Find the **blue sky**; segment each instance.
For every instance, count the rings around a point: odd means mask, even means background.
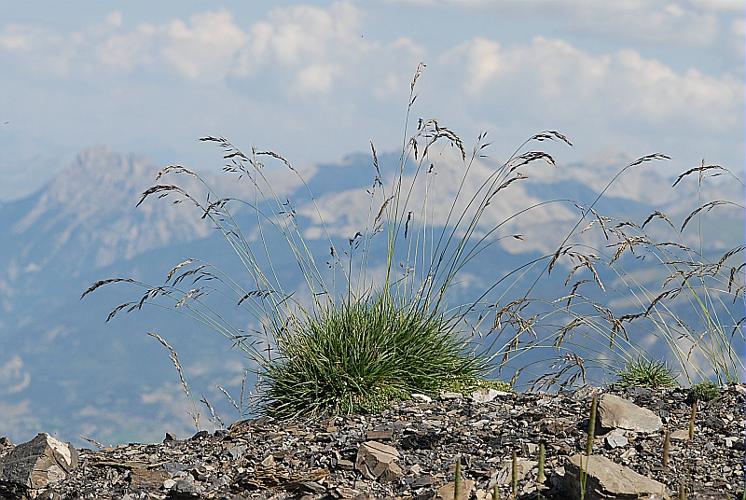
[[[698,164],[701,158],[742,171],[744,159],[744,2],[740,0],[639,1],[609,2],[564,1],[404,0],[357,2],[164,2],[136,1],[119,2],[39,1],[22,3],[0,0],[0,148],[0,200],[17,198],[40,186],[83,148],[106,144],[117,150],[144,154],[161,163],[182,161],[196,167],[219,166],[214,151],[194,141],[199,135],[225,135],[243,147],[274,149],[300,164],[336,160],[350,152],[365,150],[370,139],[383,151],[400,145],[409,79],[420,61],[428,65],[420,83],[417,116],[438,118],[468,141],[484,129],[493,137],[493,156],[509,153],[520,140],[542,129],[557,129],[571,137],[576,146],[571,152],[562,151],[559,161],[596,160],[623,152],[632,157],[659,151],[674,156],[673,171]]]

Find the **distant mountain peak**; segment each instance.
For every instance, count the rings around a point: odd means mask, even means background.
[[[178,241],[187,241],[206,236],[210,231],[208,223],[184,213],[182,208],[165,203],[158,207],[148,204],[135,208],[142,191],[153,183],[158,167],[142,156],[117,153],[106,147],[95,147],[84,150],[47,185],[24,201],[30,206],[11,226],[15,237],[30,243],[28,255],[35,254],[35,264],[43,267],[58,256],[63,256],[73,268],[107,265],[120,259],[129,259],[143,252]],[[71,252],[63,252],[66,247],[78,249]]]
[[[119,188],[126,186],[136,189],[140,189],[153,180],[157,167],[143,156],[132,154],[123,154],[112,151],[109,147],[100,146],[91,148],[81,151],[71,163],[55,177],[50,186],[51,190],[70,184],[80,182],[88,183],[93,182],[99,183],[97,187],[102,188],[114,184]]]

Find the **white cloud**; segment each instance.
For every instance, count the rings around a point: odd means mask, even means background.
[[[38,417],[38,412],[35,412],[32,408],[30,400],[26,399],[18,402],[11,402],[0,400],[0,414],[3,418],[0,419],[0,436],[19,436],[23,438],[31,439],[35,433],[40,432],[46,429],[41,429],[41,423]]]
[[[130,33],[116,33],[104,40],[95,50],[97,60],[105,66],[112,69],[127,72],[132,70],[136,67],[153,64],[155,60],[152,50],[157,29],[153,26],[148,24],[142,24]]]
[[[504,17],[519,17],[532,16],[538,18],[546,16],[552,17],[556,26],[568,26],[582,31],[595,33],[605,38],[660,42],[678,46],[711,45],[717,40],[720,27],[718,14],[722,12],[732,12],[745,9],[741,0],[691,0],[687,2],[674,2],[655,0],[626,0],[622,2],[589,2],[585,0],[543,1],[528,2],[521,0],[497,2],[493,0],[387,0],[391,3],[417,8],[426,7],[445,7],[465,10],[470,14],[477,10],[490,11]]]
[[[0,35],[0,50],[11,52],[22,52],[31,50],[34,46],[34,41],[38,39],[43,30],[39,28],[35,27],[15,25],[9,25],[5,27]]]
[[[718,11],[739,12],[743,13],[746,9],[746,4],[744,4],[743,0],[690,0],[691,4],[697,8],[708,11]]]
[[[621,2],[605,2],[590,4],[581,0],[574,0],[561,5],[559,9],[565,11],[575,25],[604,36],[612,36],[651,42],[665,42],[672,45],[683,46],[710,45],[716,41],[720,27],[717,16],[706,10],[690,8],[687,4],[644,0],[637,0]]]
[[[253,63],[276,59],[283,66],[294,66],[310,61],[316,61],[336,55],[340,56],[360,53],[366,50],[368,43],[361,39],[359,34],[361,22],[362,12],[354,6],[344,3],[335,3],[327,9],[305,5],[275,9],[269,13],[266,20],[254,24],[251,29],[252,40],[244,62],[247,66],[244,70],[251,70]]]
[[[733,36],[733,44],[734,52],[739,56],[742,62],[746,52],[746,19],[742,18],[733,21],[731,25],[731,33]],[[742,74],[743,72],[743,64],[739,67]]]
[[[73,32],[59,33],[41,26],[9,25],[0,30],[0,50],[20,57],[38,71],[65,76],[76,70],[85,73],[98,73],[101,68],[121,72],[128,72],[138,68],[155,68],[162,65],[187,78],[202,80],[222,79],[230,70],[235,57],[248,40],[247,35],[234,22],[231,14],[223,9],[195,14],[186,21],[175,19],[160,25],[142,23],[129,30],[125,30],[123,15],[118,11],[111,12],[103,21]]]
[[[614,86],[617,94],[626,97],[624,107],[628,113],[641,115],[655,121],[661,121],[676,118],[684,118],[694,121],[703,121],[715,126],[734,126],[740,119],[740,111],[734,112],[734,106],[741,110],[743,101],[743,84],[729,75],[718,77],[706,75],[695,69],[679,73],[658,61],[644,58],[635,51],[625,50],[618,53],[615,58],[615,71],[607,76],[609,86]],[[612,84],[611,79],[616,79],[616,85]]]
[[[35,71],[67,76],[75,70],[89,75],[103,71],[118,75],[141,69],[157,72],[165,68],[192,81],[219,82],[229,76],[237,79],[266,78],[268,73],[287,85],[280,88],[290,95],[300,96],[328,94],[341,79],[350,87],[363,82],[367,91],[375,81],[374,93],[385,96],[403,72],[410,74],[424,51],[410,39],[402,36],[390,42],[366,40],[362,35],[363,10],[347,2],[336,2],[327,7],[301,5],[272,9],[264,18],[244,27],[240,26],[228,10],[220,10],[197,13],[184,20],[176,18],[160,24],[142,23],[127,29],[122,12],[114,11],[102,21],[74,32],[62,33],[39,26],[10,25],[0,29],[0,52],[17,55],[22,64],[31,64]]]
[[[456,64],[465,58],[465,88],[471,95],[478,95],[501,79],[516,79],[532,78],[546,98],[559,98],[566,83],[573,83],[584,95],[598,87],[601,78],[608,70],[609,56],[594,57],[561,40],[550,40],[537,36],[530,45],[520,45],[503,49],[497,41],[483,38],[477,38],[461,45],[444,55],[443,60],[449,64]]]
[[[534,100],[544,109],[577,114],[578,109],[605,111],[611,116],[621,114],[655,123],[676,119],[682,119],[716,128],[732,127],[738,123],[743,101],[742,84],[732,75],[712,76],[695,69],[677,71],[658,60],[644,57],[634,50],[625,49],[612,54],[593,55],[564,41],[537,37],[529,44],[503,48],[497,41],[481,38],[462,44],[444,55],[441,62],[445,66],[462,65],[463,89],[476,100],[498,94],[515,91],[525,98]]]
[[[214,75],[220,78],[228,72],[238,51],[247,42],[247,36],[234,22],[231,14],[223,10],[198,14],[191,17],[191,23],[187,24],[180,20],[173,20],[161,29],[163,41],[160,49],[163,59],[181,74],[193,79],[208,78]]]
[[[0,364],[0,395],[16,394],[26,389],[31,384],[31,375],[24,367],[24,362],[20,356],[14,355],[4,363]]]
[[[230,71],[237,53],[247,42],[247,34],[235,23],[232,14],[225,10],[211,11],[192,15],[187,22],[175,19],[161,25],[142,23],[130,31],[119,30],[115,33],[109,33],[101,41],[91,41],[96,47],[95,51],[97,60],[108,68],[124,72],[130,71],[138,67],[153,67],[161,63],[175,71],[179,75],[194,80],[210,81],[221,80]],[[114,12],[106,19],[110,26],[121,27],[122,23],[121,14]]]
[[[315,64],[304,67],[298,74],[296,86],[296,90],[299,94],[310,93],[326,93],[331,89],[334,79],[341,71],[340,65],[332,64]]]
[[[392,41],[370,40],[364,38],[363,20],[364,12],[353,4],[337,2],[326,8],[305,5],[273,9],[265,19],[252,25],[248,44],[242,52],[233,75],[244,78],[268,74],[280,81],[289,81],[288,89],[291,94],[298,97],[330,94],[336,85],[367,93],[371,91],[376,97],[383,98],[406,87],[402,74],[408,78],[416,65],[424,55],[424,50],[408,37],[400,37]]]
[[[511,31],[497,37],[465,30],[460,22],[472,15],[493,15],[488,12],[431,9],[433,24],[455,19],[455,29],[443,38],[411,29],[404,38],[376,28],[381,13],[369,4],[338,2],[325,5],[296,5],[275,8],[249,19],[222,9],[156,21],[128,23],[127,15],[115,11],[95,24],[70,32],[38,26],[0,26],[0,62],[16,68],[18,86],[31,75],[41,96],[73,94],[47,77],[52,73],[72,83],[81,79],[105,101],[107,112],[121,117],[137,99],[153,108],[170,107],[170,116],[180,115],[180,120],[162,118],[164,127],[205,127],[226,132],[251,128],[251,140],[271,145],[295,158],[339,154],[365,145],[370,137],[387,149],[399,142],[399,131],[390,125],[402,110],[412,72],[419,61],[429,63],[419,103],[423,112],[445,118],[464,135],[474,135],[482,129],[520,132],[520,137],[547,126],[594,141],[603,135],[601,147],[648,147],[651,135],[637,127],[665,124],[702,141],[689,141],[689,147],[708,154],[716,149],[717,133],[740,122],[742,62],[732,60],[736,51],[742,51],[743,21],[728,18],[730,11],[714,11],[703,4],[641,1],[590,4],[574,0],[566,2],[506,2],[502,8],[507,21],[539,36],[518,39]],[[56,98],[49,107],[91,124],[87,104],[88,97],[78,90],[77,101]],[[667,145],[657,136],[656,143],[675,155],[679,140],[672,134]],[[272,116],[275,123],[266,127],[241,117]],[[565,36],[546,37],[547,20],[560,23],[552,31]],[[330,124],[345,131],[332,138],[323,130]],[[154,136],[152,123],[148,133],[130,123],[140,136]],[[473,10],[493,8],[477,1],[468,3]],[[109,130],[95,131],[79,137],[101,137]],[[419,11],[400,9],[410,20]],[[192,111],[198,93],[202,111]],[[105,129],[128,120],[108,120]],[[694,48],[675,48],[683,44],[696,44]],[[713,25],[717,43],[712,46]],[[205,114],[206,121],[192,117]]]

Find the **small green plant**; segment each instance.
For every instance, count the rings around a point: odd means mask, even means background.
[[[691,402],[698,401],[709,401],[719,396],[721,391],[720,386],[714,382],[709,380],[698,383],[692,386],[689,391],[689,399]]]
[[[635,361],[627,363],[624,369],[618,372],[618,379],[617,384],[622,387],[643,387],[654,388],[673,387],[677,386],[676,378],[665,362],[661,361],[649,361],[641,358]]]

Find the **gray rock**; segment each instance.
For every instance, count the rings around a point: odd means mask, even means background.
[[[412,399],[420,401],[426,403],[432,403],[433,399],[430,397],[426,395],[418,393],[412,393],[411,395]]]
[[[501,394],[508,394],[492,388],[481,388],[476,390],[471,393],[471,400],[477,403],[485,403],[493,401],[497,397]]]
[[[326,491],[326,487],[316,481],[304,481],[299,484],[302,488],[311,493],[319,495],[323,495]]]
[[[512,460],[506,460],[501,463],[501,468],[493,475],[491,484],[505,485],[510,483],[512,476]],[[530,471],[538,465],[538,462],[522,458],[517,458],[516,465],[518,482],[523,481]]]
[[[538,452],[539,449],[539,445],[534,443],[523,443],[522,448],[524,455],[529,456],[536,456]]]
[[[245,454],[247,450],[247,446],[243,445],[236,445],[227,449],[227,453],[231,456],[232,459],[237,460]]]
[[[733,496],[722,491],[718,491],[710,489],[704,489],[689,493],[687,496],[687,500],[730,500]]]
[[[402,476],[403,472],[396,461],[401,457],[399,453],[394,447],[374,441],[365,441],[358,449],[355,468],[363,474],[363,476],[369,479],[378,479],[382,481],[390,481],[395,480]]]
[[[230,482],[226,476],[220,476],[212,478],[211,483],[215,488],[219,488],[230,485]]]
[[[162,470],[152,470],[140,467],[136,467],[131,470],[129,480],[130,478],[130,487],[136,491],[148,491],[157,490],[163,483],[168,478],[168,474]]]
[[[602,455],[592,455],[588,457],[582,454],[575,454],[569,458],[561,486],[568,499],[579,499],[581,488],[580,476],[581,464],[587,475],[585,500],[597,500],[613,498],[626,499],[649,499],[656,498],[669,499],[665,487],[662,483],[641,475],[629,468],[617,464]]]
[[[68,443],[64,443],[45,433],[40,433],[33,440],[18,445],[11,452],[0,459],[0,481],[15,484],[31,490],[37,490],[43,488],[52,483],[65,479],[68,475],[78,464],[78,454],[74,447]]]
[[[462,394],[457,392],[445,391],[440,394],[440,399],[445,401],[459,399],[463,398]]]
[[[604,441],[607,446],[611,449],[627,446],[628,440],[622,431],[618,430],[612,431],[605,436],[604,437]]]
[[[605,429],[623,429],[643,433],[649,433],[656,432],[662,429],[663,424],[659,416],[658,416],[650,410],[638,406],[628,400],[612,394],[604,394],[601,399],[598,405],[598,422],[600,426]]]
[[[588,400],[595,396],[601,395],[602,389],[598,387],[587,385],[585,385],[572,392],[572,399],[579,401],[583,401]]]
[[[435,500],[452,500],[456,499],[455,492],[455,482],[450,482],[438,488],[435,498]],[[475,486],[475,481],[467,479],[461,481],[459,494],[457,500],[467,500],[471,498],[471,494]]]
[[[163,469],[171,476],[181,473],[188,470],[190,466],[177,462],[170,461],[162,464]]]
[[[369,430],[366,435],[366,439],[372,441],[389,441],[393,439],[393,429],[378,429],[376,430]]]
[[[196,485],[194,480],[191,475],[187,475],[184,478],[177,481],[171,490],[174,495],[185,497],[195,497],[199,496],[200,492],[200,488]]]
[[[673,431],[670,435],[670,439],[673,440],[679,440],[684,441],[689,440],[689,433],[688,429],[680,429]]]

